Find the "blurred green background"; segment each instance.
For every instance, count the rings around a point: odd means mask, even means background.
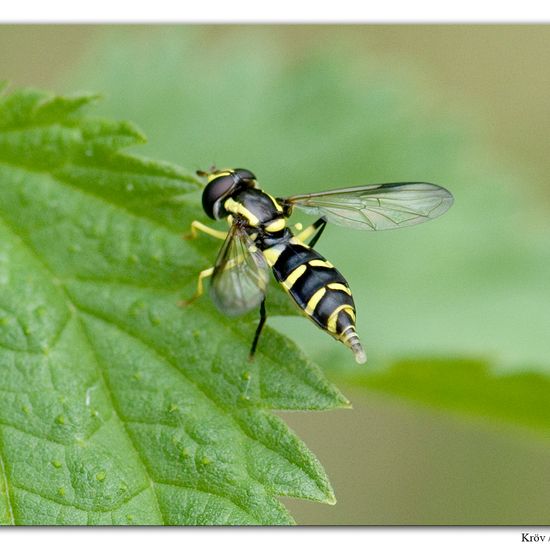
[[[265,188],[277,196],[364,183],[428,180],[445,186],[455,194],[455,205],[444,217],[419,227],[374,234],[329,228],[317,246],[347,277],[354,292],[358,313],[358,328],[370,356],[366,367],[358,367],[349,352],[302,318],[274,318],[268,322],[290,336],[318,362],[353,402],[353,411],[282,415],[324,463],[339,501],[336,506],[286,501],[298,524],[538,524],[550,521],[549,433],[550,319],[550,157],[548,153],[550,116],[550,26],[393,25],[361,26],[11,26],[0,26],[0,76],[16,86],[28,85],[68,93],[78,90],[99,91],[106,97],[96,111],[138,123],[150,140],[136,152],[176,162],[192,170],[212,165],[251,168]]]

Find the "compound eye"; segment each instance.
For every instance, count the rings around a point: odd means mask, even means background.
[[[230,174],[218,177],[209,182],[204,189],[202,196],[202,201],[203,209],[210,218],[216,219],[216,203],[221,199],[226,196],[232,191],[236,184],[234,176]]]
[[[249,180],[251,181],[256,179],[255,175],[250,171],[246,169],[239,168],[234,170],[234,173],[242,180]]]

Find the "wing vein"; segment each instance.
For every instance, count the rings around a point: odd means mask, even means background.
[[[281,200],[288,205],[301,209],[310,214],[325,217],[328,222],[357,229],[370,230],[383,230],[414,225],[436,218],[445,212],[453,203],[453,196],[449,191],[435,184],[416,182],[379,184],[339,189],[306,195],[298,195]]]

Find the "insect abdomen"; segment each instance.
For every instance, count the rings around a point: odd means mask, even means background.
[[[351,291],[344,277],[324,257],[297,239],[293,238],[264,251],[265,255],[273,270],[275,277],[284,287],[303,311],[320,327],[352,349],[358,362],[364,363],[366,358],[355,329],[355,308]]]

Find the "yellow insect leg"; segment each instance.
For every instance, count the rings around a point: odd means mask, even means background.
[[[177,304],[181,307],[185,307],[190,305],[198,298],[203,294],[204,290],[203,279],[211,276],[214,271],[214,266],[200,272],[198,278],[197,285],[197,289],[193,296],[187,300],[182,300]]]
[[[320,237],[327,223],[325,218],[321,217],[312,224],[306,228],[300,231],[295,237],[298,241],[303,243],[311,237],[313,237],[307,246],[313,247],[316,243]],[[296,224],[296,228],[298,229],[298,224]]]
[[[296,238],[303,242],[310,238],[317,230],[316,224],[312,224],[299,232],[295,237]],[[296,229],[300,230],[301,228],[301,224],[296,224]]]
[[[199,231],[207,234],[215,238],[222,240],[226,238],[228,232],[219,231],[212,228],[196,220],[191,223],[191,231],[182,237],[187,240],[193,239],[198,236]]]

